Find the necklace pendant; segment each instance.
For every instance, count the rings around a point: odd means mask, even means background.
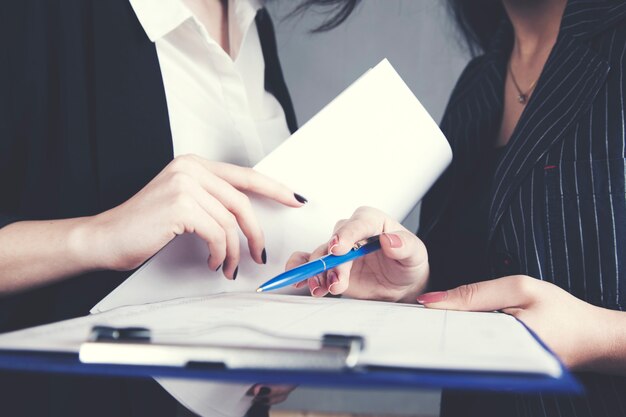
[[[525,105],[527,102],[527,96],[525,94],[522,94],[518,95],[518,102],[523,105]]]

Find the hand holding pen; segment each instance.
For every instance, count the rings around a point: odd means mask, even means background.
[[[310,278],[331,270],[345,263],[352,261],[381,249],[380,236],[376,235],[355,243],[348,253],[341,255],[336,255],[331,253],[288,270],[261,285],[256,292],[265,292],[285,287],[291,285],[295,285]]]
[[[399,223],[378,210],[371,208],[359,208],[350,219],[339,221],[336,225],[331,240],[311,253],[298,252],[293,254],[287,264],[288,270],[331,253],[338,256],[345,255],[353,250],[356,243],[378,235],[381,249],[335,267],[299,283],[297,287],[308,286],[313,296],[322,297],[329,293],[336,295],[341,294],[360,299],[380,299],[409,302],[414,302],[417,295],[425,290],[429,273],[428,258],[425,246],[418,238]]]

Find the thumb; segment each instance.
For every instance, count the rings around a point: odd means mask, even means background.
[[[394,232],[387,232],[382,234],[380,238],[381,248],[384,255],[388,258],[396,261],[405,267],[416,267],[424,265],[428,262],[428,256],[426,248],[422,241],[414,234],[405,230]]]
[[[531,300],[532,288],[537,284],[533,278],[517,276],[511,276],[482,282],[467,284],[448,291],[433,292],[420,295],[417,299],[418,303],[422,304],[429,308],[467,311],[494,311],[517,307],[522,307],[528,304]]]

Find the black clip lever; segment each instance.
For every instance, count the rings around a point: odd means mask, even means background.
[[[97,325],[92,328],[89,340],[94,342],[103,341],[130,341],[149,342],[151,338],[150,330],[142,327],[133,327],[119,328]]]

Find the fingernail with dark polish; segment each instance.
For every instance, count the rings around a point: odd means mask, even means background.
[[[238,266],[237,266],[233,274],[233,278],[231,279],[236,280],[238,273]]]
[[[263,386],[263,387],[260,388],[257,395],[269,395],[271,393],[271,389],[268,387]]]
[[[294,192],[294,196],[297,201],[303,204],[304,204],[308,203],[308,200],[304,197],[299,194],[295,193]]]
[[[261,259],[263,264],[266,264],[267,262],[267,256],[266,249],[264,248],[261,255]]]

